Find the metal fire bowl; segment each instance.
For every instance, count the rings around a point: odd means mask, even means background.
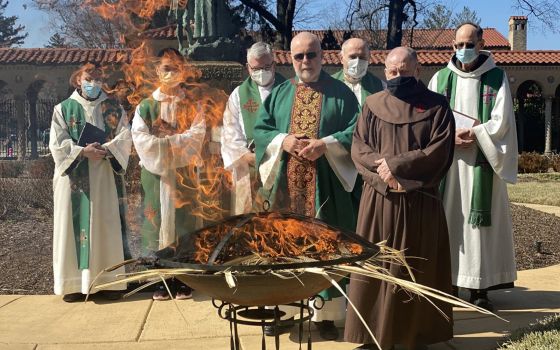
[[[192,251],[194,239],[203,229],[180,238],[178,242],[157,252],[152,258],[143,258],[141,264],[148,268],[185,268],[201,271],[196,273],[180,274],[177,278],[193,288],[216,299],[240,305],[255,306],[278,305],[302,300],[313,296],[325,289],[331,287],[331,283],[322,275],[302,271],[302,269],[311,267],[322,268],[332,272],[331,277],[337,281],[342,279],[341,273],[331,268],[336,265],[350,264],[368,259],[376,255],[379,251],[378,247],[353,232],[328,225],[320,220],[291,213],[265,212],[246,214],[230,217],[207,228],[217,225],[227,224],[233,226],[245,223],[255,216],[272,220],[276,218],[291,218],[305,222],[311,226],[321,226],[335,231],[344,236],[346,240],[360,244],[363,249],[362,254],[341,256],[326,261],[290,262],[275,264],[253,265],[231,265],[197,264],[188,261],[188,254],[183,253]],[[236,284],[235,288],[230,288],[226,282],[224,273],[231,272]],[[274,273],[282,273],[281,278]]]
[[[332,286],[331,284],[324,276],[313,273],[305,272],[296,275],[297,277],[282,278],[272,274],[235,274],[236,286],[230,289],[223,274],[183,274],[176,277],[177,279],[195,289],[215,299],[234,304],[246,306],[261,306],[286,304],[302,300],[307,299]],[[344,277],[338,274],[330,276],[335,280],[339,281]]]

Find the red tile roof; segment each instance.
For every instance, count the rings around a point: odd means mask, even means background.
[[[495,60],[498,65],[560,65],[560,50],[556,51],[494,51],[493,54]],[[426,50],[418,50],[417,53],[420,64],[427,66],[439,66],[447,64],[454,51]],[[334,51],[324,51],[323,60],[323,65],[340,65],[339,51]],[[388,51],[377,51],[371,51],[370,65],[383,65],[386,55]],[[275,51],[275,61],[280,65],[291,65],[291,59],[289,51]]]
[[[110,64],[128,62],[131,57],[131,49],[84,49],[72,48],[68,49],[58,48],[54,49],[44,48],[0,48],[0,64],[59,65],[77,65],[89,62],[103,64]],[[560,51],[497,51],[492,53],[498,65],[560,65]],[[453,53],[449,50],[417,50],[419,60],[422,65],[443,65],[447,63]],[[323,65],[340,65],[339,51],[331,50],[324,52]],[[383,65],[387,51],[375,50],[371,52],[370,65]],[[290,51],[275,51],[275,61],[280,65],[291,65]]]
[[[416,49],[436,49],[440,50],[451,49],[452,42],[455,37],[455,29],[415,29],[413,32],[413,38],[412,45],[410,45],[410,30],[403,30],[402,45],[412,47]],[[510,46],[509,41],[494,28],[484,28],[483,37],[486,47],[492,50],[509,50]],[[378,47],[385,47],[387,30],[382,30],[373,32],[365,30],[357,30],[353,32],[352,37],[359,37],[371,43],[376,43]],[[333,34],[339,44],[342,44],[345,31],[339,30],[333,30]],[[321,41],[326,34],[327,30],[309,30],[313,33],[318,36]],[[303,31],[293,31],[294,35]]]
[[[412,47],[416,49],[441,49],[439,50],[451,49],[451,45],[455,35],[455,29],[415,29],[413,33],[413,42]],[[487,48],[491,50],[510,50],[510,45],[508,40],[494,28],[485,28],[483,36]],[[148,30],[138,35],[142,38],[154,40],[174,40],[176,31],[175,25],[170,25],[160,28]],[[353,32],[352,37],[360,37],[378,47],[385,47],[386,34],[386,30],[377,31],[373,33],[365,30],[357,30]],[[339,45],[343,42],[345,31],[341,30],[333,30],[333,34]],[[316,35],[322,41],[328,30],[308,30]],[[409,30],[403,30],[403,45],[409,46]],[[259,34],[253,32],[249,34],[258,40]],[[292,35],[300,34],[301,30],[295,30]]]
[[[111,49],[92,49],[70,48],[0,48],[0,63],[5,64],[24,64],[43,65],[66,64],[71,65],[82,64],[88,62],[101,64],[120,63],[130,61],[131,50]]]

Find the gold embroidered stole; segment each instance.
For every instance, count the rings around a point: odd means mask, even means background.
[[[316,183],[317,170],[315,162],[311,162],[306,160],[300,160],[292,156],[288,155],[287,170],[288,194],[290,202],[290,210],[295,213],[312,217],[315,217],[315,205]],[[290,134],[303,134],[310,138],[317,138],[320,124],[322,105],[322,93],[304,84],[298,84],[296,90],[294,101],[291,113]]]

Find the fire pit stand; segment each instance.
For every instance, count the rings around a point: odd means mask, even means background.
[[[280,320],[285,314],[278,305],[272,307],[254,306],[236,305],[228,302],[212,299],[212,305],[217,309],[219,317],[230,322],[230,350],[241,350],[240,345],[238,329],[238,325],[259,326],[262,330],[262,350],[266,350],[265,331],[265,326],[274,326],[281,327],[298,325],[298,331],[299,349],[302,349],[304,323],[309,321],[308,327],[307,350],[312,350],[311,331],[311,323],[310,321],[314,314],[314,309],[321,309],[325,303],[321,296],[317,295],[304,301],[290,303],[279,306],[284,306],[295,307],[299,309],[299,319]],[[275,349],[280,350],[280,335],[275,333]],[[309,305],[313,303],[314,308]]]

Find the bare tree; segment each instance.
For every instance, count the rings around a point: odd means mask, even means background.
[[[545,28],[553,32],[559,32],[560,30],[558,23],[558,19],[560,16],[560,0],[514,0],[513,8],[524,12],[528,16],[532,16],[542,23]]]
[[[124,44],[122,39],[119,34],[124,32],[124,28],[118,26],[118,24],[103,18],[89,6],[85,5],[84,0],[33,0],[34,6],[43,11],[49,16],[49,23],[52,31],[58,33],[70,46],[90,48],[122,48]]]
[[[293,25],[296,12],[296,0],[276,0],[276,11],[275,15],[268,7],[268,4],[258,0],[239,0],[239,2],[255,11],[273,27],[276,29],[276,34],[275,47],[280,49],[289,50],[290,43],[292,36]]]

